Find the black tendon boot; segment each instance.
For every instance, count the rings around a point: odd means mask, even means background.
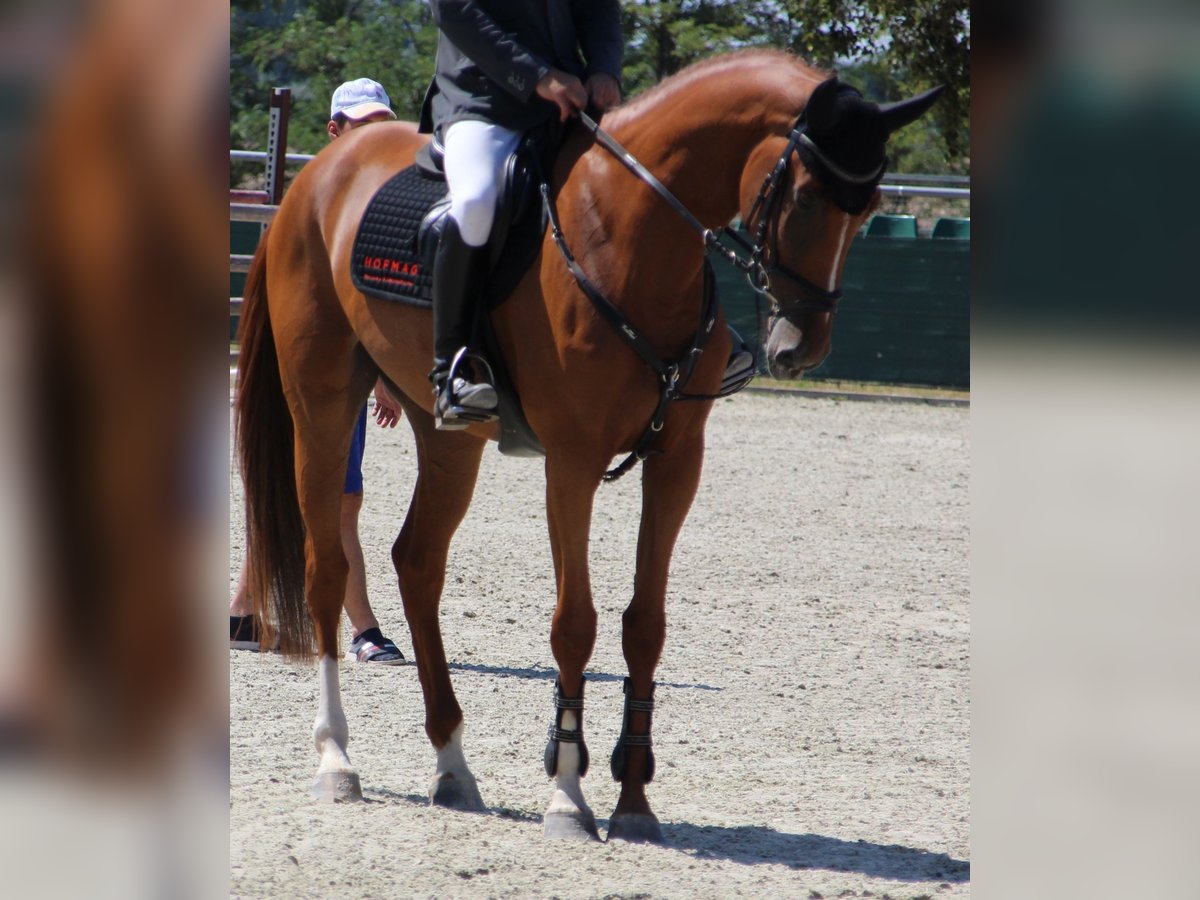
[[[487,247],[471,247],[464,242],[455,221],[448,217],[435,257],[433,279],[434,368],[430,376],[434,386],[436,427],[440,430],[460,430],[472,423],[496,420],[497,395],[494,387],[485,381],[472,381],[468,367],[461,364],[471,334],[475,310],[480,297],[486,262]]]

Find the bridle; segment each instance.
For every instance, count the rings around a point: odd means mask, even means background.
[[[834,164],[806,133],[806,116],[802,113],[793,126],[782,154],[764,180],[745,221],[758,221],[753,242],[725,226],[715,229],[706,228],[662,182],[584,112],[579,113],[580,121],[606,150],[658,194],[703,240],[705,254],[703,299],[700,320],[689,349],[678,361],[664,361],[657,356],[651,344],[587,277],[567,246],[544,173],[539,173],[542,198],[554,239],[575,281],[600,314],[659,377],[660,396],[650,423],[628,457],[602,477],[612,482],[649,455],[655,437],[662,428],[667,404],[670,400],[711,400],[730,395],[745,386],[746,381],[718,394],[691,394],[683,392],[717,320],[718,310],[709,254],[715,255],[744,272],[753,291],[769,300],[771,319],[818,313],[835,314],[843,291],[823,288],[779,262],[778,244],[784,185],[791,157],[802,146],[836,177],[854,186],[877,183],[884,173],[886,158],[868,175],[849,173]],[[780,300],[772,286],[775,278],[785,279],[800,289],[797,297]],[[737,245],[736,249],[722,242],[726,237]],[[754,372],[758,369],[756,345]]]
[[[779,262],[780,256],[778,249],[783,190],[791,157],[796,151],[802,139],[809,140],[803,132],[805,117],[801,116],[790,133],[787,145],[775,165],[765,178],[745,220],[747,224],[757,221],[753,244],[735,230],[724,228],[718,230],[710,240],[706,235],[706,247],[723,254],[727,262],[745,271],[752,288],[770,301],[772,317],[785,317],[813,313],[836,313],[837,305],[843,294],[840,289],[825,289]],[[782,300],[772,288],[772,276],[781,276],[800,289],[799,297]],[[719,242],[721,237],[728,237],[749,255],[744,259]]]
[[[807,133],[807,114],[801,113],[789,134],[788,142],[775,164],[765,177],[745,220],[746,224],[757,221],[753,242],[726,226],[709,230],[647,169],[585,113],[580,113],[580,119],[600,144],[656,192],[703,239],[706,254],[713,253],[744,272],[752,289],[770,300],[772,316],[788,317],[811,313],[835,313],[843,291],[825,289],[780,262],[778,245],[783,193],[791,157],[801,148],[814,156],[833,178],[853,186],[875,185],[881,180],[887,165],[886,156],[869,173],[853,173],[836,164]],[[780,276],[800,289],[800,297],[781,299],[772,287],[772,276]],[[736,244],[743,255],[721,242],[726,238]]]

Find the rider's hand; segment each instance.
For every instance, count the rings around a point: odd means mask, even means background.
[[[560,121],[564,121],[587,106],[588,94],[582,83],[577,77],[561,70],[551,69],[536,85],[537,95],[556,104],[560,112]]]
[[[597,72],[589,77],[586,84],[586,88],[593,105],[603,112],[616,106],[621,102],[621,97],[619,83],[611,74]]]

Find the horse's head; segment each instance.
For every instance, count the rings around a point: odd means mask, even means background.
[[[791,135],[767,140],[757,148],[745,169],[741,189],[743,219],[759,250],[761,265],[754,275],[772,302],[765,349],[769,368],[774,377],[794,378],[821,363],[828,354],[841,277],[850,244],[865,219],[878,204],[880,182],[887,163],[885,148],[890,134],[924,114],[943,90],[939,87],[903,102],[880,105],[864,100],[858,91],[832,77],[816,87]]]

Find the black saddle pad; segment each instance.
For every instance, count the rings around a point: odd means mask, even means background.
[[[447,197],[446,181],[429,178],[414,164],[400,172],[383,185],[370,202],[361,221],[352,254],[352,276],[355,286],[362,292],[374,297],[425,306],[431,306],[432,266],[424,257],[419,239],[423,222],[433,206]]]
[[[359,226],[351,258],[352,278],[356,288],[374,298],[431,308],[433,263],[442,222],[449,209],[445,179],[431,177],[415,164],[397,173],[379,189],[368,205]],[[499,209],[489,249],[490,271],[484,290],[487,306],[492,309],[510,294],[539,253],[546,225],[535,193],[524,197],[514,196]],[[505,195],[511,192],[512,184],[506,186]]]

